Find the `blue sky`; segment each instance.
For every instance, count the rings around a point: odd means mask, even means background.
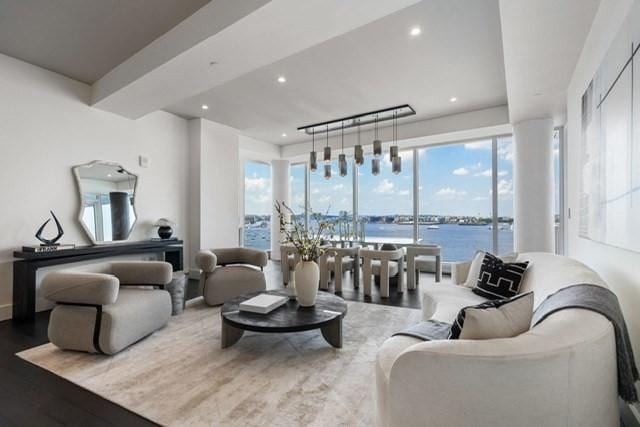
[[[419,150],[420,214],[491,216],[491,141],[485,141],[447,145]],[[387,153],[382,162],[381,173],[377,176],[371,175],[371,157],[366,157],[364,165],[359,168],[359,209],[361,215],[373,215],[412,214],[412,152],[402,152],[402,174],[393,175]],[[333,161],[333,174],[330,180],[324,180],[321,163],[318,171],[311,173],[310,190],[311,203],[313,211],[336,214],[341,210],[352,211],[353,176],[351,166],[347,177],[340,177],[337,173],[337,162]],[[270,170],[268,165],[246,162],[245,167],[245,204],[247,214],[269,214],[271,206],[270,181]],[[512,217],[513,213],[513,175],[511,138],[499,141],[498,156],[498,177],[499,215]],[[291,203],[296,211],[301,211],[304,199],[304,168],[293,166],[291,177]]]

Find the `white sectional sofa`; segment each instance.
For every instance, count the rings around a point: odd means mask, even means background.
[[[514,338],[485,340],[447,340],[426,342],[408,336],[396,336],[388,339],[379,350],[377,361],[377,418],[379,426],[492,426],[524,426],[547,427],[558,426],[603,427],[619,425],[615,343],[613,326],[606,318],[594,312],[581,309],[565,309],[550,316],[536,327]],[[542,253],[518,254],[517,261],[530,261],[520,292],[534,291],[535,308],[549,295],[568,285],[586,283],[607,286],[596,273],[577,261],[565,257]],[[456,284],[431,284],[423,288],[423,317],[451,323],[461,308],[483,302],[483,298],[471,292],[470,288],[457,284],[466,281],[465,273],[454,276]],[[468,271],[465,265],[456,272]]]

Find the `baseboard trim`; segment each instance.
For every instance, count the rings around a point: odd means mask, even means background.
[[[7,320],[12,318],[12,304],[3,304],[5,305],[0,305],[0,321],[2,321]]]

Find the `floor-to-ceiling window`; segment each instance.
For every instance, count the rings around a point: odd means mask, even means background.
[[[388,152],[380,158],[380,172],[377,176],[372,174],[372,155],[365,156],[364,164],[358,168],[358,208],[359,220],[364,228],[365,238],[387,237],[398,238],[413,238],[413,151],[400,152],[401,161],[401,173],[393,174]]]
[[[357,168],[357,186],[354,190],[353,164],[350,159],[347,178],[337,175],[337,161],[333,161],[331,179],[325,179],[323,173],[324,164],[320,163],[317,171],[309,173],[309,185],[306,195],[312,210],[334,220],[341,217],[348,221],[352,212],[357,212],[359,222],[364,223],[364,240],[383,237],[410,239],[414,237],[414,221],[417,221],[417,237],[422,244],[436,243],[442,246],[444,260],[449,261],[468,260],[479,249],[505,254],[513,251],[514,190],[513,179],[513,141],[510,135],[487,138],[483,140],[444,144],[402,151],[402,172],[393,174],[387,151],[381,158],[379,175],[372,174],[372,155],[366,155],[364,164]],[[562,142],[560,130],[554,134],[555,208],[558,252],[562,250]],[[292,200],[299,200],[302,207],[305,170],[302,166],[297,174],[292,171]],[[414,204],[417,200],[417,217],[414,218]],[[355,190],[357,197],[352,197]],[[414,198],[414,187],[417,192]]]
[[[310,172],[309,199],[310,208],[314,215],[310,218],[311,225],[315,225],[314,216],[319,216],[334,224],[333,235],[339,235],[341,227],[345,227],[351,217],[353,210],[353,179],[352,175],[351,159],[348,159],[348,174],[343,177],[339,175],[338,163],[336,159],[331,162],[331,179],[326,179],[324,173],[325,163],[319,163],[316,171]]]
[[[513,252],[514,243],[513,222],[514,201],[513,196],[513,141],[511,136],[497,138],[497,151],[496,153],[497,165],[496,173],[497,207],[498,226],[497,231],[497,247],[493,249],[496,253],[505,254]]]
[[[419,235],[422,243],[432,243],[441,245],[444,261],[470,260],[477,249],[492,251],[493,246],[492,200],[492,140],[444,145],[419,149]]]
[[[563,183],[563,158],[564,150],[562,144],[562,128],[559,128],[554,131],[553,140],[554,166],[554,220],[555,252],[559,254],[564,254],[564,223],[562,215],[563,207],[564,186]]]
[[[296,164],[292,164],[290,168],[290,206],[296,215],[300,219],[304,220],[305,216],[307,175],[307,168],[305,163],[298,163]]]
[[[245,214],[244,223],[244,246],[259,249],[266,250],[270,250],[270,227],[272,206],[271,185],[271,169],[270,164],[252,161],[246,161],[244,165],[244,210]]]

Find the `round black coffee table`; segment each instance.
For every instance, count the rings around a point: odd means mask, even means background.
[[[316,303],[313,307],[300,307],[296,299],[290,300],[282,306],[267,314],[261,314],[239,311],[239,303],[262,293],[287,296],[284,291],[265,291],[245,294],[231,300],[224,304],[221,311],[222,323],[222,335],[221,344],[223,349],[236,343],[242,336],[245,330],[266,333],[277,333],[305,331],[315,329],[320,329],[323,336],[328,343],[337,348],[342,348],[342,318],[347,314],[347,304],[343,299],[327,292],[319,291],[317,296]]]

